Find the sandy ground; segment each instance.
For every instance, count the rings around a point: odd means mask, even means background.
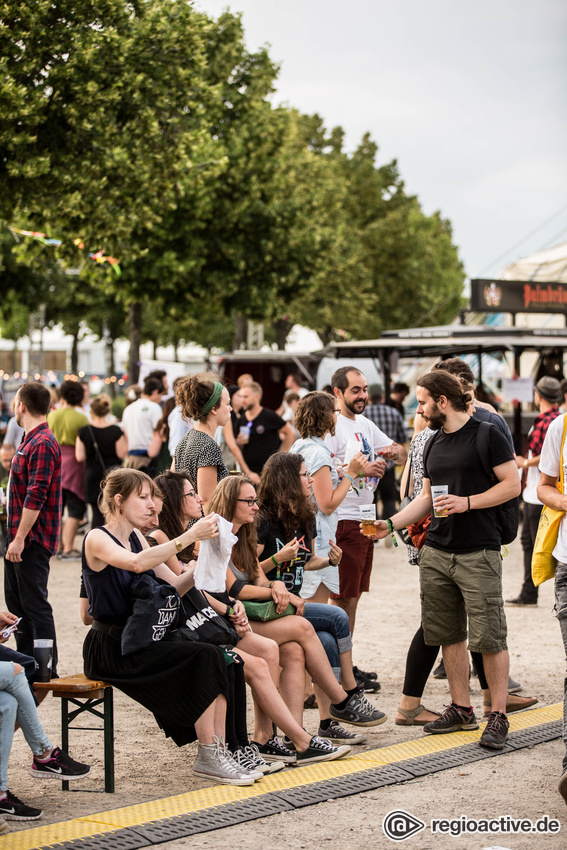
[[[557,835],[451,837],[431,834],[429,827],[403,844],[411,848],[429,848],[545,848],[551,850],[567,847],[567,811],[556,789],[563,751],[561,740],[446,771],[398,785],[272,817],[170,843],[170,847],[215,848],[240,843],[248,847],[272,848],[284,842],[290,850],[309,847],[341,848],[355,843],[360,848],[392,847],[394,843],[383,835],[382,820],[392,809],[402,809],[428,822],[433,818],[479,817],[498,818],[507,815],[535,820],[546,815],[561,820],[562,832]],[[72,731],[70,751],[75,758],[93,764],[91,777],[75,785],[76,793],[62,793],[58,782],[34,780],[29,774],[30,754],[20,732],[16,736],[9,767],[10,789],[24,800],[45,810],[43,820],[28,825],[55,822],[201,788],[208,783],[193,777],[190,769],[196,746],[180,749],[165,739],[149,713],[115,691],[116,794],[88,793],[102,788],[102,735]],[[416,570],[408,565],[404,548],[386,548],[382,542],[376,548],[372,588],[360,604],[355,640],[355,664],[378,672],[383,690],[369,698],[391,718],[369,734],[369,748],[389,745],[423,735],[419,728],[396,727],[393,721],[402,686],[406,651],[419,622],[419,596]],[[542,705],[561,701],[565,663],[558,625],[552,615],[553,585],[542,586],[538,609],[507,609],[512,676],[523,683],[523,695],[536,695]],[[59,675],[81,672],[84,628],[78,616],[79,563],[53,560],[49,592],[55,613],[60,653]],[[516,541],[504,561],[504,597],[516,595],[521,586],[522,561],[520,544]],[[40,708],[40,716],[54,743],[60,742],[60,702],[48,696]],[[423,703],[437,710],[449,701],[445,682],[431,679]],[[482,699],[476,678],[471,680],[473,706],[482,716]],[[315,711],[306,711],[305,725],[309,732],[316,732],[319,717]],[[24,825],[9,824],[12,831]]]

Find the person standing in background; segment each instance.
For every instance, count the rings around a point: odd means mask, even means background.
[[[261,406],[262,394],[262,387],[254,382],[243,387],[240,392],[242,402],[245,408],[245,417],[249,432],[248,439],[243,439],[241,435],[237,438],[237,443],[241,449],[243,457],[248,468],[253,472],[260,475],[262,471],[264,464],[271,455],[279,451],[287,452],[295,440],[295,435],[291,426],[273,411]]]
[[[25,435],[12,461],[9,490],[7,544],[5,559],[4,584],[6,606],[15,615],[22,618],[15,636],[18,652],[33,657],[33,639],[53,639],[53,657],[52,676],[56,678],[57,652],[55,625],[47,589],[51,556],[57,551],[61,521],[61,454],[59,446],[47,423],[47,416],[51,403],[51,396],[47,387],[37,381],[20,386],[15,401],[15,414],[19,423],[24,429]]]
[[[61,560],[80,559],[80,552],[74,549],[74,541],[79,527],[85,516],[86,508],[84,497],[84,462],[77,461],[75,454],[75,444],[79,429],[89,424],[89,419],[76,408],[80,408],[84,396],[83,386],[77,381],[67,380],[60,385],[61,405],[57,410],[50,411],[47,417],[47,422],[59,444],[61,451],[62,484],[63,492],[63,509],[68,511],[63,530]]]
[[[531,565],[533,550],[543,503],[537,497],[537,488],[539,481],[539,471],[538,466],[545,437],[551,422],[560,415],[558,404],[563,398],[559,381],[549,376],[544,376],[536,384],[534,390],[534,402],[539,412],[528,434],[528,457],[516,456],[517,468],[527,471],[525,488],[523,492],[523,517],[521,539],[524,558],[524,579],[519,595],[506,601],[506,606],[535,607],[538,602],[538,589],[533,582],[531,572]]]

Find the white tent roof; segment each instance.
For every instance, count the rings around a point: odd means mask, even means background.
[[[567,241],[552,248],[535,253],[527,257],[522,258],[508,265],[498,277],[504,280],[519,280],[545,282],[562,282],[567,283]]]

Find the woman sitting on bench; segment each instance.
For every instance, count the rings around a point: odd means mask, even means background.
[[[228,686],[224,653],[219,647],[197,642],[185,627],[169,632],[162,638],[124,656],[121,645],[122,631],[134,606],[130,591],[135,575],[149,571],[192,542],[218,536],[217,521],[213,515],[202,518],[176,540],[151,548],[137,528],[146,523],[153,506],[154,483],[145,473],[132,469],[117,469],[108,474],[100,501],[106,525],[91,530],[85,538],[82,557],[83,576],[93,622],[83,646],[85,676],[94,679],[101,679],[113,685],[152,712],[161,728],[179,747],[198,738],[198,754],[193,766],[194,774],[223,784],[250,785],[263,774],[242,769],[228,754],[223,740]],[[188,575],[176,586],[182,594],[192,586],[192,577]]]

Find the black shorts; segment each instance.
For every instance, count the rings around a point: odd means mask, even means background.
[[[73,492],[64,488],[62,491],[63,505],[63,511],[66,507],[69,518],[80,520],[84,518],[86,510],[85,502],[81,499]]]

